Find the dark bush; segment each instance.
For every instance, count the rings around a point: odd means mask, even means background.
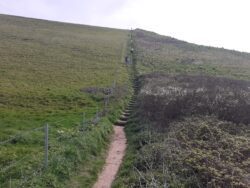
[[[201,115],[215,115],[220,119],[234,122],[235,123],[239,123],[250,124],[250,81],[234,80],[226,78],[203,76],[189,76],[185,75],[175,76],[169,76],[162,74],[156,74],[148,75],[143,77],[145,84],[139,96],[143,116],[147,116],[152,121],[156,121],[161,125],[167,122],[180,117],[200,114]]]
[[[173,76],[157,73],[141,77],[139,82],[143,83],[141,90],[138,96],[137,122],[126,127],[133,132],[134,156],[133,171],[135,178],[130,179],[132,187],[202,187],[215,188],[219,187],[224,188],[230,187],[243,188],[249,187],[249,154],[250,149],[249,145],[250,105],[250,82],[217,77],[199,76],[189,76],[185,75]]]

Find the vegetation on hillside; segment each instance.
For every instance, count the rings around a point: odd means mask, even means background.
[[[202,76],[191,76],[185,75],[169,76],[165,74],[159,74],[155,73],[141,77],[142,87],[139,96],[135,115],[126,129],[128,134],[129,146],[128,153],[118,179],[114,187],[120,187],[129,185],[131,187],[243,187],[249,187],[249,153],[250,149],[249,145],[250,121],[249,115],[250,111],[250,82],[221,78]]]
[[[124,164],[113,187],[249,187],[249,161],[250,67],[250,54],[196,45],[137,29],[133,33],[130,43],[134,50],[132,67],[125,65],[124,58],[128,52],[128,31],[55,22],[0,15],[0,123],[1,127],[0,138],[0,187],[62,187],[72,185],[76,187],[91,187],[103,163],[103,154],[109,140],[109,136],[112,130],[112,123],[119,114],[131,95],[130,75],[131,80],[138,80],[137,75],[139,75],[140,89],[135,111],[126,129],[129,145]],[[49,167],[44,168],[44,123],[49,123]],[[78,172],[78,176],[71,178]]]
[[[218,76],[231,77],[239,79],[250,79],[250,54],[229,50],[218,48],[209,47],[197,45],[182,41],[169,37],[158,35],[155,33],[138,29],[134,31],[134,43],[136,50],[137,67],[140,74],[143,74],[157,71],[161,71],[166,73],[177,74],[181,73],[194,74],[198,74]]]
[[[0,23],[1,27],[0,46],[0,54],[1,58],[0,63],[0,85],[1,89],[0,94],[0,107],[2,126],[15,125],[22,129],[35,127],[34,123],[40,125],[45,118],[49,120],[54,118],[59,119],[68,115],[81,112],[87,108],[92,108],[94,112],[98,105],[97,101],[87,93],[80,90],[90,87],[102,87],[111,88],[115,79],[118,86],[122,86],[128,82],[128,76],[126,68],[123,64],[123,57],[126,53],[127,31],[60,23],[14,17],[1,15]],[[15,131],[9,130],[7,134],[15,133]]]
[[[102,159],[100,155],[107,145],[112,123],[130,96],[129,76],[127,67],[124,62],[124,58],[127,52],[128,31],[122,30],[62,23],[2,15],[0,16],[0,123],[1,128],[0,137],[0,187],[15,186],[34,187],[34,185],[42,187],[61,187],[80,167],[85,175],[85,187],[91,186],[97,175],[98,170],[102,167]],[[44,172],[44,123],[49,123],[49,165],[45,174]],[[94,169],[88,172],[82,169],[89,169],[88,163],[99,161]],[[88,92],[93,89],[99,92]]]
[[[137,98],[137,105],[126,129],[129,143],[125,160],[113,187],[214,187],[234,187],[245,188],[250,186],[249,155],[250,149],[249,145],[250,105],[250,54],[196,45],[141,30],[134,30],[134,61],[139,74],[140,86],[139,94]]]

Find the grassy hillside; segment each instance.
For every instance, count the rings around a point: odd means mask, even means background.
[[[56,115],[67,111],[72,112],[82,111],[83,107],[90,106],[96,107],[96,103],[80,90],[89,87],[111,87],[116,76],[115,74],[118,70],[117,80],[118,84],[123,84],[127,81],[128,77],[125,66],[122,66],[122,57],[126,50],[127,32],[120,30],[67,24],[28,19],[6,16],[2,15],[0,21],[1,36],[0,51],[1,60],[0,63],[0,85],[1,89],[0,94],[1,101],[0,106],[1,113],[10,121],[8,117],[14,108],[14,115],[20,114],[25,120],[33,115],[46,114],[51,114]],[[8,122],[3,122],[3,124],[8,124]],[[17,123],[14,121],[9,124]],[[18,122],[19,125],[24,122]]]
[[[62,158],[57,157],[53,163],[53,171],[49,171],[50,176],[46,178],[50,187],[59,186],[58,182],[67,179],[69,175],[81,162],[86,161],[87,156],[98,156],[101,150],[107,142],[107,138],[111,129],[111,120],[117,114],[124,104],[129,93],[129,77],[127,68],[124,63],[124,57],[127,52],[128,31],[120,30],[47,21],[2,15],[0,15],[0,122],[1,129],[0,136],[0,167],[5,172],[1,172],[1,182],[4,186],[12,179],[13,186],[18,185],[20,176],[25,176],[25,172],[29,173],[36,163],[43,164],[43,125],[49,122],[50,130],[50,153],[63,152]],[[91,127],[82,135],[77,130],[81,122],[89,121],[97,112],[101,112],[104,106],[104,100],[109,96],[108,116],[100,121],[103,126]],[[24,157],[29,158],[20,168],[12,165],[19,161]],[[25,132],[32,129],[42,127],[38,132]],[[51,139],[58,136],[64,139]],[[62,178],[56,180],[56,176]],[[80,147],[82,151],[78,153]],[[52,161],[53,156],[49,156]],[[73,159],[76,154],[77,158]]]
[[[130,121],[126,128],[129,143],[125,161],[113,186],[114,187],[169,187],[173,188],[188,187],[194,187],[224,188],[228,187],[247,188],[250,184],[249,179],[250,173],[249,169],[250,113],[250,54],[196,45],[141,30],[135,30],[133,44],[135,49],[134,58],[139,76],[139,93],[137,97],[137,103]]]
[[[137,67],[140,74],[148,73],[152,72],[159,71],[170,73],[204,74],[208,75],[221,76],[231,77],[241,79],[250,79],[250,54],[234,51],[197,45],[182,41],[172,38],[164,36],[158,35],[154,33],[138,29],[134,31],[134,37],[135,41],[134,43],[136,50]]]
[[[250,64],[250,54],[196,45],[137,29],[133,33],[132,45],[134,49],[133,61],[134,65],[130,67],[124,64],[124,58],[128,53],[129,31],[31,19],[0,15],[0,127],[0,187],[63,187],[71,185],[78,187],[91,187],[103,163],[104,151],[108,143],[113,121],[127,102],[131,92],[129,73],[138,74],[140,87],[136,109],[126,129],[129,143],[127,155],[114,187],[249,187],[249,118],[250,100],[249,96]],[[49,160],[48,167],[44,168],[44,123],[49,123]]]

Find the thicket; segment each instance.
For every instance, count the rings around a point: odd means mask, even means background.
[[[186,75],[170,76],[156,73],[152,75],[144,76],[144,86],[142,89],[139,99],[141,107],[143,108],[142,115],[147,116],[149,120],[156,122],[158,125],[162,126],[166,125],[166,122],[183,116],[198,115],[214,115],[222,120],[231,121],[235,123],[241,123],[250,124],[250,81],[236,80],[220,77],[203,76],[199,75],[191,76]]]
[[[201,76],[189,76],[185,75],[173,76],[168,76],[164,74],[155,73],[141,77],[142,88],[138,97],[137,112],[126,129],[128,137],[129,143],[128,153],[124,163],[114,187],[125,187],[128,185],[131,187],[215,187],[249,187],[249,159],[250,149],[249,145],[250,103],[250,82],[217,77]]]

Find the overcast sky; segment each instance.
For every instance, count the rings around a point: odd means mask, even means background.
[[[140,28],[152,31],[169,36],[195,43],[212,46],[221,47],[243,51],[250,52],[250,0],[0,0],[0,13],[52,20],[76,23],[127,29],[133,28]]]

